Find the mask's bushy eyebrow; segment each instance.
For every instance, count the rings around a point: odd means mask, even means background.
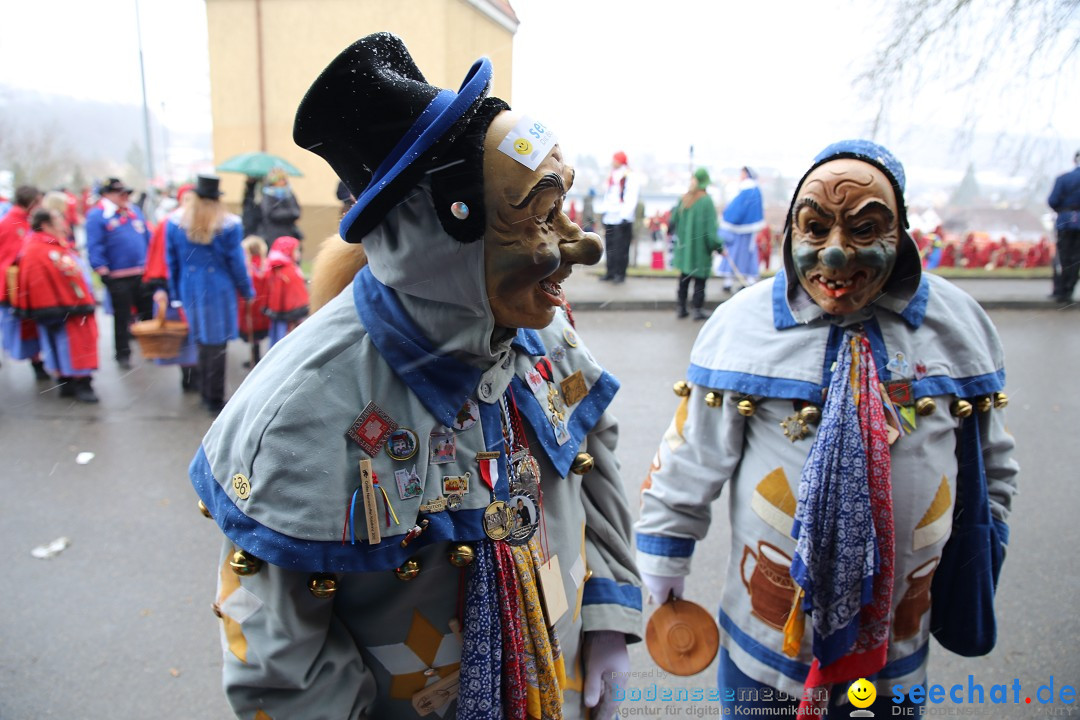
[[[890,222],[895,221],[896,217],[894,212],[888,206],[883,203],[875,201],[871,201],[850,216],[853,219],[857,219],[866,214],[874,212],[881,212],[885,214]]]
[[[565,189],[563,179],[559,174],[553,173],[548,173],[537,182],[522,201],[518,204],[510,206],[515,209],[521,209],[527,206],[536,195],[545,190],[554,188],[559,190],[561,194],[565,193]]]
[[[797,202],[793,211],[793,216],[798,214],[802,207],[810,207],[823,217],[831,220],[835,219],[834,214],[825,210],[812,198],[804,198]]]

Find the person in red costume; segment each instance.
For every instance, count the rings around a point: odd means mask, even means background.
[[[265,312],[271,320],[269,335],[269,344],[271,348],[297,326],[309,313],[309,296],[304,276],[298,264],[300,253],[299,239],[283,235],[274,241],[267,259],[267,303]]]
[[[55,211],[36,210],[31,219],[31,234],[27,236],[18,264],[18,279],[12,295],[13,310],[18,317],[32,320],[38,328],[45,368],[60,380],[60,397],[72,397],[78,402],[97,403],[98,399],[91,385],[91,374],[98,366],[97,342],[98,338],[94,296],[79,266],[76,252],[68,240],[69,227],[63,215]]]
[[[18,256],[30,231],[29,217],[39,207],[43,197],[42,193],[37,187],[25,185],[16,189],[12,207],[0,221],[0,326],[2,330],[3,349],[8,356],[18,360],[30,359],[37,381],[51,380],[40,358],[37,332],[32,322],[21,320],[14,315],[10,306],[10,296],[7,286],[8,269]]]

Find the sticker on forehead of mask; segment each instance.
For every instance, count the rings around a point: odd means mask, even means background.
[[[498,150],[514,159],[531,170],[535,170],[557,142],[557,137],[551,129],[541,123],[535,121],[527,116],[523,116],[501,141]]]

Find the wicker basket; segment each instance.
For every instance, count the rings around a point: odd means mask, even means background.
[[[142,356],[147,359],[169,359],[178,357],[188,335],[188,324],[183,321],[166,320],[166,307],[165,302],[159,302],[157,306],[158,313],[156,318],[131,324],[131,333],[137,340],[140,346]]]

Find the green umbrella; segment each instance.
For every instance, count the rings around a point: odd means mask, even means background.
[[[263,152],[251,152],[234,156],[228,159],[216,168],[218,172],[232,172],[241,173],[253,177],[264,177],[272,169],[276,167],[282,168],[289,176],[301,177],[302,173],[293,165],[279,156]]]

